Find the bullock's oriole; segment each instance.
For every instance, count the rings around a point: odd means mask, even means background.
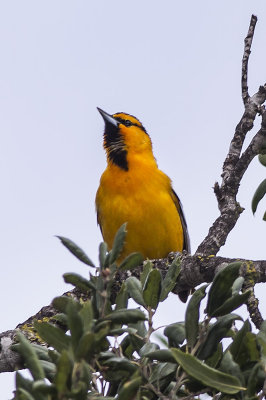
[[[97,220],[100,226],[104,240],[111,250],[114,237],[121,224],[127,222],[127,233],[125,245],[119,261],[129,254],[136,251],[142,253],[143,257],[151,259],[166,257],[169,252],[186,250],[190,253],[190,242],[186,222],[180,201],[173,189],[169,177],[159,170],[152,151],[151,139],[143,126],[138,119],[131,115],[124,113],[118,113],[111,115],[98,108],[99,111],[105,122],[104,139],[104,146],[107,156],[107,166],[101,177],[100,184],[96,196]]]

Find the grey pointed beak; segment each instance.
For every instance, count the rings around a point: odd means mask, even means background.
[[[106,124],[110,124],[114,126],[118,127],[119,123],[113,116],[107,113],[98,107],[97,108],[97,109],[103,118]]]

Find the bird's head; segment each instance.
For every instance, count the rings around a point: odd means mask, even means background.
[[[129,158],[144,153],[153,157],[152,152],[152,144],[149,136],[140,121],[135,117],[129,114],[123,113],[122,112],[111,115],[98,108],[98,110],[103,118],[105,123],[104,138],[104,148],[106,149],[108,161],[127,171]]]

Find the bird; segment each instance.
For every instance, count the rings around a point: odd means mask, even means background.
[[[190,240],[186,221],[180,199],[172,188],[172,183],[169,177],[159,169],[153,153],[151,138],[140,121],[132,115],[122,112],[110,114],[97,107],[105,123],[103,144],[107,158],[107,166],[101,177],[95,200],[97,216],[97,221],[100,227],[104,241],[107,243],[108,251],[112,248],[113,241],[117,231],[123,223],[127,223],[127,234],[123,249],[117,261],[119,263],[127,256],[133,252],[140,252],[144,259],[154,259],[165,258],[171,252],[181,252],[185,250],[190,254]]]

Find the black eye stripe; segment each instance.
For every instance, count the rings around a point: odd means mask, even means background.
[[[145,128],[141,125],[139,125],[136,123],[132,123],[132,125],[137,127],[141,129],[142,130],[147,134],[147,132]]]
[[[135,126],[139,128],[145,132],[147,135],[147,132],[145,128],[143,126],[133,122],[129,120],[122,119],[121,117],[115,117],[116,120],[127,127],[131,126]]]

